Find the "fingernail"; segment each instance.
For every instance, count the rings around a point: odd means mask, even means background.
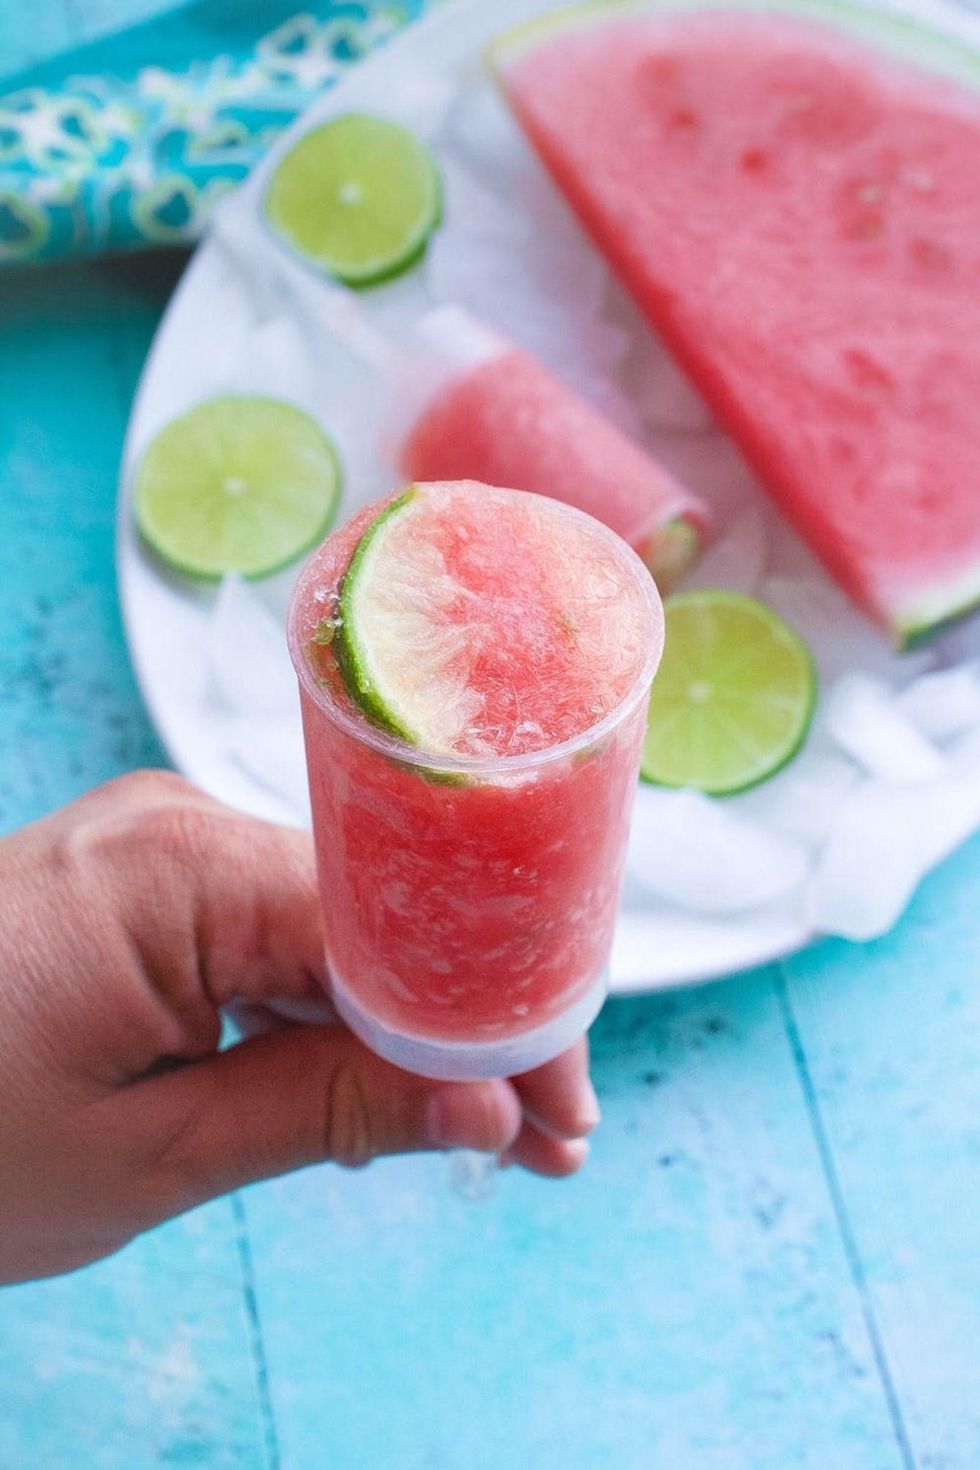
[[[521,1109],[516,1093],[506,1081],[496,1079],[465,1084],[448,1083],[433,1090],[428,1096],[423,1126],[430,1146],[443,1149],[465,1148],[494,1153],[512,1143],[521,1126]]]
[[[591,1150],[589,1142],[584,1138],[566,1142],[565,1147],[573,1168],[577,1169],[584,1165],[590,1154]]]

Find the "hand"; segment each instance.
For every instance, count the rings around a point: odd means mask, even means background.
[[[588,1152],[582,1137],[598,1119],[584,1042],[557,1060],[510,1082],[438,1083],[407,1074],[374,1056],[339,1024],[284,1025],[218,1053],[222,1009],[236,1002],[264,1006],[280,997],[302,1002],[318,996],[323,947],[311,843],[307,835],[242,817],[169,773],[147,772],[121,778],[0,843],[0,1282],[67,1271],[111,1253],[143,1230],[228,1190],[325,1159],[355,1167],[383,1154],[463,1146],[501,1154],[543,1175],[573,1173]]]

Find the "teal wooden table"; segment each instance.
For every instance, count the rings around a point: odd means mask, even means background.
[[[143,1238],[114,1260],[62,1280],[0,1291],[0,1470],[143,1470],[164,1466],[274,1470],[746,1470],[977,1470],[980,1460],[980,840],[931,877],[894,935],[867,948],[828,942],[781,965],[685,994],[609,1003],[593,1032],[596,1079],[605,1115],[588,1169],[562,1186],[508,1173],[489,1200],[470,1205],[451,1191],[443,1159],[394,1160],[353,1175],[325,1167],[224,1200]],[[112,570],[115,479],[123,429],[141,361],[182,262],[153,257],[0,279],[0,829],[11,830],[119,771],[163,759],[139,702],[123,643]],[[37,48],[106,24],[120,0],[39,6],[44,25],[17,41]]]

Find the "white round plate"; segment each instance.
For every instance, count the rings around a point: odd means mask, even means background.
[[[480,59],[484,43],[505,29],[555,5],[555,0],[457,0],[404,32],[381,51],[353,69],[308,112],[227,204],[216,228],[197,252],[165,314],[142,377],[127,436],[119,502],[118,575],[125,626],[136,673],[149,713],[175,766],[208,791],[237,808],[271,820],[297,821],[297,805],[262,778],[260,753],[244,764],[229,748],[229,718],[210,673],[208,648],[216,590],[167,572],[145,551],[136,533],[130,504],[133,466],[151,436],[170,418],[216,392],[266,391],[291,399],[319,419],[338,442],[347,473],[340,518],[390,489],[390,475],[380,460],[364,370],[337,337],[339,292],[285,256],[258,224],[257,204],[269,171],[295,136],[320,118],[357,109],[393,115],[424,135],[441,157],[448,117],[487,84]],[[785,956],[812,939],[798,894],[742,914],[706,915],[659,902],[628,876],[612,961],[613,992],[648,992],[709,980]],[[433,301],[431,274],[425,266],[358,299],[366,313],[396,341]],[[648,442],[679,469],[697,457],[684,454],[698,436],[675,434],[669,445],[650,432]],[[279,617],[295,570],[259,585],[259,594]],[[713,431],[700,437],[714,456],[708,478],[717,470],[720,435]],[[456,230],[451,187],[444,231]],[[735,458],[721,440],[729,475]],[[642,791],[636,821],[647,821]],[[519,337],[521,324],[497,322]],[[574,376],[574,363],[551,363]],[[648,845],[657,833],[641,833]]]

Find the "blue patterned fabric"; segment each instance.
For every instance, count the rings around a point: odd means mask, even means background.
[[[300,11],[295,0],[194,0],[165,16],[93,44],[0,84],[0,266],[192,240],[200,236],[215,201],[242,180],[263,152],[303,108],[353,62],[384,41],[425,8],[425,0],[311,0]]]

